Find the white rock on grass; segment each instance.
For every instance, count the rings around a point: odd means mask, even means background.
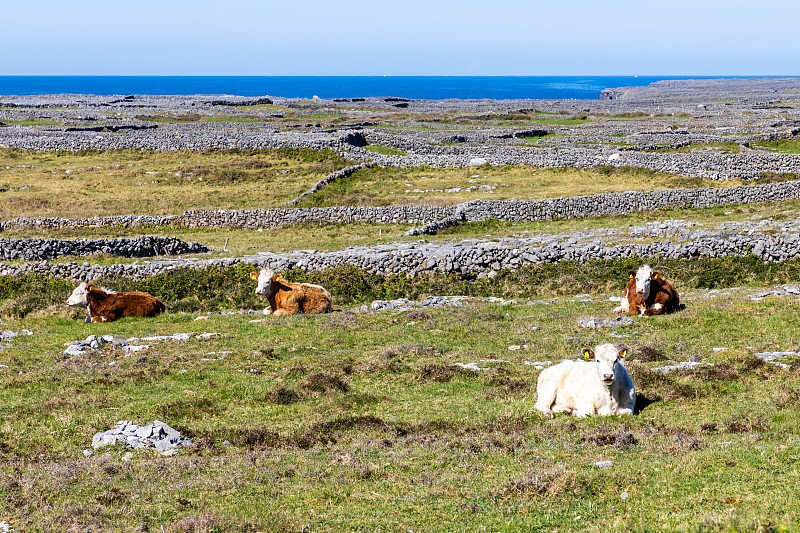
[[[789,365],[780,362],[776,360],[785,357],[795,356],[800,355],[800,352],[760,352],[753,355],[764,361],[779,367],[783,369],[788,369]]]
[[[105,446],[114,444],[118,442],[129,448],[153,448],[162,452],[184,446],[192,446],[192,441],[181,436],[180,432],[161,421],[157,420],[145,425],[138,425],[129,420],[118,421],[115,427],[108,431],[95,433],[92,440],[92,447],[96,449]]]

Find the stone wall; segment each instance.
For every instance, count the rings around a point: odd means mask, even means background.
[[[610,245],[600,242],[529,242],[523,239],[502,239],[498,241],[423,244],[415,243],[398,243],[390,246],[355,249],[326,253],[302,253],[278,254],[266,253],[249,257],[184,261],[178,260],[151,261],[141,264],[92,265],[72,262],[51,264],[46,261],[31,262],[20,265],[0,264],[0,275],[16,276],[36,272],[49,274],[74,281],[83,280],[96,281],[110,275],[121,275],[139,279],[179,268],[197,269],[220,265],[227,266],[243,263],[267,266],[279,272],[297,268],[313,271],[324,270],[347,265],[383,275],[404,274],[413,276],[424,272],[441,271],[467,275],[485,276],[492,271],[567,260],[585,261],[614,259],[634,257],[643,258],[741,257],[752,254],[764,261],[783,261],[800,258],[800,237],[795,233],[776,237],[762,234],[753,235],[724,233],[705,233],[690,242],[678,243],[667,240]]]
[[[203,245],[195,242],[185,242],[173,237],[142,236],[135,238],[124,238],[91,240],[85,239],[70,240],[54,239],[0,239],[0,260],[22,260],[29,261],[52,260],[62,256],[89,256],[99,254],[107,254],[123,257],[150,257],[162,255],[170,256],[193,253],[204,253],[210,250]]]
[[[698,208],[782,201],[800,198],[800,180],[776,183],[749,185],[725,188],[702,188],[613,193],[532,201],[500,201],[476,200],[453,206],[431,207],[416,206],[350,207],[236,210],[190,210],[181,215],[100,217],[80,219],[46,218],[19,218],[0,223],[0,229],[102,227],[116,226],[127,227],[166,226],[172,225],[196,228],[203,227],[231,227],[247,229],[267,228],[306,223],[324,224],[337,223],[377,223],[432,224],[437,230],[463,221],[474,222],[494,218],[502,220],[524,222],[612,215],[622,215],[635,212],[679,208]],[[413,230],[413,234],[431,233],[423,227]]]

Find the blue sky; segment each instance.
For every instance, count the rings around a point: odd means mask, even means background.
[[[678,0],[669,2],[604,0],[496,0],[492,1],[410,0],[399,2],[352,0],[259,1],[255,0],[202,1],[173,0],[122,2],[111,0],[6,0],[0,5],[5,23],[0,34],[0,75],[672,75],[800,75],[800,3],[796,0]]]

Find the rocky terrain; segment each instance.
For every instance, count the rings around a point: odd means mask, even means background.
[[[800,257],[800,220],[760,220],[724,223],[713,226],[681,220],[667,220],[626,228],[606,228],[563,233],[546,233],[487,239],[468,239],[431,242],[420,240],[370,246],[353,246],[340,251],[297,250],[285,253],[261,252],[254,255],[220,258],[165,258],[126,264],[102,265],[89,263],[36,261],[19,264],[0,264],[0,275],[18,275],[35,272],[48,273],[74,281],[99,279],[111,274],[142,278],[178,268],[205,268],[212,265],[254,264],[271,268],[277,272],[298,268],[315,271],[351,265],[368,272],[386,275],[405,273],[414,276],[422,272],[439,271],[482,277],[492,276],[500,270],[534,264],[553,263],[568,260],[586,261],[637,257],[648,258],[658,256],[671,259],[701,257],[743,257],[751,254],[764,261],[783,261]]]
[[[662,81],[647,87],[608,89],[599,100],[411,100],[399,98],[365,98],[300,100],[265,96],[257,98],[213,95],[173,96],[138,95],[110,96],[75,95],[0,96],[0,146],[34,150],[62,150],[136,148],[167,151],[184,149],[298,147],[333,149],[354,165],[327,176],[299,198],[306,196],[366,165],[411,165],[450,166],[528,164],[539,167],[632,166],[720,180],[739,178],[757,181],[766,174],[790,178],[800,172],[800,155],[758,146],[765,141],[795,139],[800,130],[800,78]],[[295,267],[322,269],[348,264],[382,274],[439,270],[485,276],[502,269],[543,262],[640,257],[742,256],[751,253],[768,262],[797,257],[797,221],[784,221],[779,229],[743,224],[712,228],[689,228],[679,221],[667,221],[656,227],[633,228],[622,236],[616,230],[439,243],[411,242],[330,252],[302,251],[221,259],[173,259],[107,266],[46,262],[63,256],[105,253],[134,258],[204,252],[194,244],[168,242],[148,237],[133,241],[1,241],[2,258],[29,261],[22,265],[2,265],[0,273],[48,272],[77,281],[113,273],[139,277],[182,266],[196,268],[215,263],[253,262],[281,270]],[[512,221],[552,220],[680,207],[702,207],[781,201],[800,197],[797,181],[782,181],[738,187],[631,192],[536,201],[470,201],[457,206],[337,207],[329,208],[230,210],[189,210],[180,215],[77,218],[18,218],[0,223],[0,229],[174,226],[255,229],[302,223],[358,222],[415,224],[408,237],[435,233],[449,226],[493,218]],[[369,147],[392,149],[396,155],[372,152]]]
[[[188,96],[162,96],[148,95],[102,96],[82,95],[0,96],[0,145],[35,150],[65,150],[135,148],[157,150],[301,147],[334,149],[352,162],[375,162],[382,165],[456,167],[487,162],[492,165],[528,164],[540,167],[565,167],[588,168],[600,165],[629,166],[722,180],[734,178],[754,179],[765,173],[798,173],[798,157],[758,147],[758,142],[795,137],[800,131],[800,78],[770,78],[743,80],[691,80],[659,82],[643,88],[608,89],[599,100],[413,100],[389,98],[316,99],[312,101],[274,97]],[[366,149],[369,145],[392,148],[404,155],[383,155]],[[38,127],[13,124],[26,121],[45,121]],[[531,119],[542,121],[531,127]]]

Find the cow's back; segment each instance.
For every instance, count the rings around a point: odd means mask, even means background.
[[[144,317],[152,317],[165,311],[166,307],[162,301],[155,297],[147,293],[141,292],[127,292],[117,294],[123,299],[123,312],[122,316],[129,317],[143,316]]]
[[[86,293],[91,321],[113,321],[125,317],[151,317],[165,311],[166,307],[164,303],[150,294],[142,292],[107,293],[93,289]]]
[[[299,283],[304,296],[303,299],[302,312],[307,314],[322,313],[330,312],[332,307],[332,299],[328,291],[321,286],[307,283]]]

